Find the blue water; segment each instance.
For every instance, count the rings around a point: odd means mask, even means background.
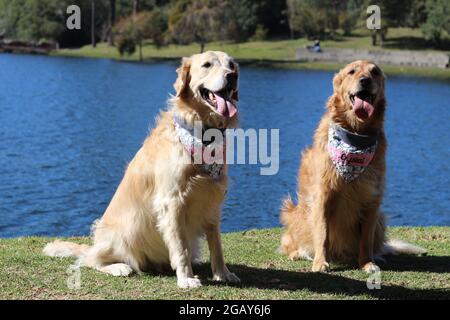
[[[0,54],[0,237],[31,235],[67,236],[88,234],[92,221],[101,216],[121,179],[126,164],[134,155],[152,126],[159,109],[163,108],[175,78],[176,63],[138,64],[101,60]],[[260,176],[258,165],[235,165],[230,167],[231,184],[223,211],[223,231],[278,226],[280,201],[288,192],[295,194],[300,150],[310,143],[313,132],[324,110],[324,104],[331,91],[332,72],[283,70],[242,66],[241,71],[240,105],[241,123],[242,128],[280,128],[280,170],[276,176]],[[389,77],[387,84],[388,106],[386,128],[389,143],[387,183],[383,209],[390,217],[390,225],[450,225],[449,168],[450,151],[449,122],[450,83],[420,78]]]

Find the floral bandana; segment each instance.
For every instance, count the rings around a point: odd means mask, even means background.
[[[333,123],[331,123],[329,127],[328,138],[328,151],[335,168],[346,182],[350,182],[357,178],[367,167],[373,158],[378,144],[377,135],[370,136],[357,134],[350,132],[339,126]]]
[[[204,142],[201,137],[195,136],[194,127],[186,122],[180,117],[174,114],[174,123],[176,132],[179,140],[185,149],[191,156],[192,162],[201,172],[206,174],[214,180],[219,180],[224,172],[225,148],[225,131],[221,129],[222,137],[222,142]],[[213,154],[215,150],[219,152],[218,158],[213,159],[210,158],[204,154]],[[210,149],[212,151],[204,153],[206,149]],[[205,129],[200,133],[204,133]]]

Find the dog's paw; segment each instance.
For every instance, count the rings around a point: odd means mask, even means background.
[[[315,261],[313,262],[312,271],[315,272],[329,272],[330,270],[330,268],[329,263],[328,263],[325,261],[319,260],[321,261]]]
[[[299,260],[300,258],[300,256],[297,250],[292,252],[288,255],[289,260],[294,261]]]
[[[182,278],[178,278],[177,280],[177,286],[184,289],[197,288],[202,286],[201,282],[198,278],[194,277],[184,277]]]
[[[109,265],[98,268],[98,270],[112,275],[115,276],[129,276],[133,271],[133,270],[129,265],[122,263],[117,263]]]
[[[214,274],[213,279],[213,281],[223,282],[236,283],[240,283],[240,280],[235,274],[228,271],[229,272],[218,273]]]
[[[380,269],[376,264],[372,262],[368,262],[360,267],[361,269],[367,273],[372,273],[379,272],[380,270]]]

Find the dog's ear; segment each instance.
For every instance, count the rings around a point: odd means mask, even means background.
[[[178,97],[183,96],[188,88],[190,79],[190,75],[191,59],[189,58],[183,57],[185,58],[182,58],[181,66],[176,70],[178,74],[177,80],[175,81],[174,86],[176,92],[176,96]]]
[[[338,91],[339,88],[343,80],[342,72],[336,73],[333,79],[333,88],[335,92]]]

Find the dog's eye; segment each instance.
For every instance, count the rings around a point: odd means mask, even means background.
[[[211,67],[211,63],[209,62],[207,62],[203,64],[202,67],[207,68]]]
[[[234,71],[235,65],[231,60],[229,63],[229,67],[232,71],[233,69]]]
[[[351,69],[348,73],[349,75],[353,75],[355,73],[355,69]]]
[[[381,74],[379,69],[377,68],[373,68],[371,72],[374,76],[379,76]]]

